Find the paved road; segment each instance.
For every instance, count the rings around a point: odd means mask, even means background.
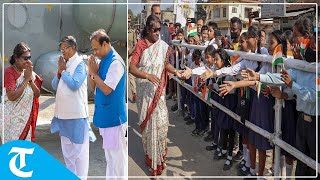
[[[55,99],[54,96],[46,95],[42,95],[40,98],[40,106],[39,115],[37,123],[36,136],[36,143],[42,147],[57,159],[64,165],[64,162],[62,154],[60,141],[60,137],[58,133],[52,134],[50,132],[50,126],[51,120],[54,114]],[[94,143],[90,142],[90,149],[89,176],[95,176],[94,180],[103,180],[105,175],[106,169],[106,162],[104,152],[102,148],[102,139],[99,134],[98,129],[92,126],[97,139]],[[94,104],[89,102],[89,111],[90,119],[92,122],[92,118],[94,110]],[[92,180],[93,178],[87,178]]]
[[[194,125],[187,126],[181,116],[178,116],[178,112],[173,112],[169,110],[169,119],[170,123],[168,137],[169,142],[168,144],[167,167],[162,176],[232,176],[236,176],[236,168],[235,164],[230,171],[222,171],[224,160],[217,161],[213,161],[213,152],[206,151],[205,148],[208,144],[201,139],[203,138],[191,136],[191,132],[194,128]],[[144,155],[142,147],[141,136],[139,132],[137,109],[135,104],[129,102],[128,106],[129,120],[129,176],[149,176],[150,174],[144,162]],[[167,101],[167,106],[170,107],[175,102],[172,100]]]

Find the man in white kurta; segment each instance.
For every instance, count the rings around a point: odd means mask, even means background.
[[[90,85],[95,91],[95,110],[93,122],[95,126],[99,128],[100,134],[103,139],[103,146],[107,163],[106,172],[106,179],[114,178],[121,179],[127,179],[127,168],[128,164],[127,157],[127,143],[126,139],[127,119],[126,96],[126,77],[125,64],[123,60],[117,52],[111,47],[110,39],[107,35],[104,30],[98,30],[92,34],[90,39],[92,48],[94,50],[94,54],[102,61],[98,64],[93,56],[90,56],[88,63],[90,79]]]
[[[71,36],[67,36],[61,40],[59,46],[63,56],[60,57],[58,61],[58,70],[57,74],[52,81],[52,86],[55,91],[56,89],[55,113],[51,125],[51,132],[53,133],[59,131],[61,139],[61,146],[64,159],[66,165],[69,170],[82,179],[87,179],[89,163],[89,137],[88,133],[90,128],[88,122],[89,116],[88,112],[87,77],[86,67],[81,57],[77,53],[77,46],[75,38]]]

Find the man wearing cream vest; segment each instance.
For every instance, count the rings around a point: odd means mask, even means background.
[[[103,147],[105,154],[107,164],[106,171],[106,179],[116,178],[119,179],[127,179],[127,168],[128,164],[127,159],[127,144],[125,135],[127,127],[126,90],[126,74],[124,61],[111,45],[110,39],[102,28],[92,34],[90,38],[92,48],[95,56],[96,56],[101,60],[99,65],[93,56],[90,56],[88,63],[90,79],[90,86],[95,92],[95,109],[93,123],[98,128],[103,139]]]
[[[86,67],[81,56],[78,55],[77,50],[77,44],[75,38],[71,36],[67,36],[62,39],[59,44],[60,49],[63,55],[58,59],[58,72],[52,81],[52,86],[56,93],[55,111],[51,126],[51,133],[59,131],[61,138],[61,146],[64,159],[66,165],[69,170],[82,179],[87,179],[89,163],[89,137],[88,133],[90,128],[87,122],[89,118],[88,109],[87,80],[87,76]]]

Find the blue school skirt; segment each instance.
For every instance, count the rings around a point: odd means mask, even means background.
[[[262,94],[261,93],[259,98],[258,98],[255,91],[255,93],[250,94],[254,97],[253,98],[251,106],[251,110],[250,114],[249,121],[259,127],[271,133],[275,132],[274,131],[274,111],[273,107],[275,103],[275,99],[270,95],[271,96],[266,97]],[[248,137],[249,143],[255,145],[255,148],[259,150],[268,150],[273,148],[270,143],[267,139],[251,130],[249,130]]]

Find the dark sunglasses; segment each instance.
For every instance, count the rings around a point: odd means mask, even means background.
[[[26,61],[31,59],[31,56],[22,56],[22,58]]]
[[[154,34],[155,33],[159,31],[160,33],[161,29],[162,28],[157,28],[153,29]]]

